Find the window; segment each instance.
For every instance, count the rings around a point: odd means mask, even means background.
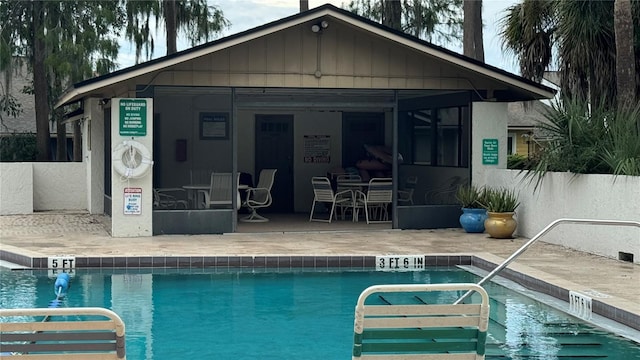
[[[468,150],[469,119],[468,112],[468,107],[452,107],[409,111],[403,114],[405,119],[409,119],[412,125],[409,130],[411,142],[411,155],[408,159],[410,163],[424,165],[463,167],[468,166],[469,161]]]

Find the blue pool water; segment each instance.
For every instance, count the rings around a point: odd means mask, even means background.
[[[477,276],[463,270],[439,268],[423,272],[378,272],[372,271],[328,272],[205,272],[193,273],[173,271],[149,272],[78,270],[72,278],[70,290],[62,305],[67,307],[84,306],[106,307],[118,313],[126,324],[127,358],[131,360],[146,359],[162,360],[167,359],[314,359],[350,359],[353,334],[354,305],[360,292],[372,284],[478,282]],[[549,307],[495,284],[490,284],[486,287],[492,299],[487,359],[585,359],[640,360],[639,344],[606,333]],[[1,285],[0,308],[46,307],[54,297],[53,286],[55,279],[45,272],[29,271],[11,271],[0,269]],[[454,302],[458,295],[451,294],[446,298],[441,295],[427,302]]]

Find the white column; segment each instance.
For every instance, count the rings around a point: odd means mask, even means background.
[[[472,107],[472,177],[474,184],[480,186],[485,185],[486,181],[486,173],[494,169],[504,169],[507,165],[507,103],[485,102],[473,102]],[[496,139],[498,144],[497,155],[497,163],[493,163],[492,150],[484,148]]]
[[[112,188],[112,237],[131,237],[152,236],[153,185],[152,176],[152,165],[139,164],[153,159],[153,99],[136,98],[131,99],[112,98],[111,103],[111,138],[112,166],[111,170]],[[133,148],[138,154],[147,152],[149,159],[135,157],[140,166],[149,168],[146,172],[138,177],[135,172],[141,168],[135,167],[133,171],[122,174],[115,170],[121,157],[114,158],[114,152],[124,148],[128,151]],[[124,164],[128,167],[125,160]]]

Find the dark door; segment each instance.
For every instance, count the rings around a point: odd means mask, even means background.
[[[277,169],[274,184],[272,190],[272,195],[273,201],[271,206],[262,210],[264,212],[273,212],[284,213],[293,212],[293,115],[256,115],[255,173],[254,184],[258,184],[259,178],[260,170],[265,169]]]
[[[342,158],[343,160],[342,167],[354,167],[357,161],[367,157],[364,145],[384,145],[384,113],[354,113],[344,112],[343,117]]]

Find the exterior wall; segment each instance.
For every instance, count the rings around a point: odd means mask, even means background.
[[[56,162],[39,162],[35,163],[0,163],[0,206],[0,215],[19,214],[29,214],[35,211],[62,210],[86,210],[86,192],[85,163],[71,162],[60,163]]]
[[[496,169],[502,169],[506,168],[507,162],[507,103],[481,102],[476,102],[472,103],[471,132],[472,136],[471,140],[472,158],[471,164],[472,172],[472,181],[476,184],[480,184],[484,183],[487,172]],[[483,165],[483,139],[498,139],[499,148],[498,161],[498,165]]]
[[[33,212],[33,163],[10,163],[0,162],[0,215],[23,214],[29,214]]]
[[[502,186],[514,189],[518,193],[521,204],[516,212],[518,222],[517,235],[531,238],[551,222],[559,218],[572,218],[640,221],[640,177],[604,175],[578,175],[567,173],[548,173],[537,190],[534,190],[535,183],[530,183],[518,170],[495,170],[488,172],[484,184],[492,186]],[[633,254],[634,262],[640,264],[640,229],[632,227],[604,226],[566,224],[558,226],[540,240],[611,258],[619,258],[619,252]]]
[[[425,62],[425,54],[338,21],[330,21],[329,27],[320,33],[314,33],[310,30],[312,23],[303,24],[236,45],[173,67],[156,74],[145,75],[138,83],[152,83],[156,85],[229,86],[302,87],[315,88],[442,89],[468,89],[488,87],[491,80],[435,58]],[[495,89],[495,81],[491,87]]]
[[[85,109],[89,109],[85,113],[85,120],[82,128],[83,134],[83,138],[88,140],[83,141],[83,160],[86,164],[87,199],[88,211],[93,214],[104,214],[104,118],[103,109],[99,104],[98,99],[90,98],[85,101]]]

